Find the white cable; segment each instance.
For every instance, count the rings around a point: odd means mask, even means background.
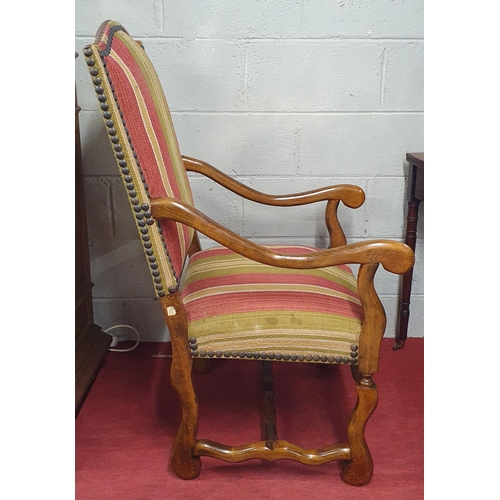
[[[106,330],[104,330],[104,334],[114,329],[119,328],[128,328],[132,330],[136,333],[137,337],[137,340],[135,345],[130,348],[126,349],[118,349],[110,348],[107,350],[114,352],[127,352],[131,351],[137,347],[139,343],[139,334],[137,330],[133,327],[129,325],[116,325],[111,327]],[[113,335],[111,337],[115,338]]]

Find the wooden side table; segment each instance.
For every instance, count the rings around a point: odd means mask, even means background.
[[[406,158],[410,165],[412,172],[410,191],[408,205],[405,243],[415,250],[416,242],[419,203],[424,201],[424,152],[421,153],[407,153]],[[404,347],[407,335],[410,311],[409,310],[411,291],[413,272],[413,268],[403,275],[403,282],[402,291],[400,299],[399,320],[396,336],[396,343],[392,349],[398,350]]]

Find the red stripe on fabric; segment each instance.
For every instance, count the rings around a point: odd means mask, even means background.
[[[173,197],[181,199],[181,194],[174,175],[170,154],[158,114],[158,111],[153,100],[149,87],[144,77],[142,70],[138,65],[126,45],[120,39],[115,36],[113,44],[113,49],[120,57],[127,66],[134,78],[139,88],[146,105],[147,111],[152,124],[153,129],[157,139],[163,161],[165,165],[169,185],[172,189]],[[150,192],[153,197],[163,197],[167,195],[156,161],[142,118],[137,107],[130,120],[126,120],[127,126],[131,130],[128,123],[130,121],[133,127],[136,123],[142,126],[137,128],[140,133],[139,138],[146,143],[144,150],[147,154],[147,157],[142,157],[141,154],[143,148],[143,144],[136,144],[137,139],[134,135],[134,147],[144,171],[144,162],[147,158],[148,164],[147,175],[146,179],[148,183]],[[159,81],[158,82],[159,89],[161,87]],[[151,66],[150,70],[155,71]]]
[[[209,289],[215,287],[235,285],[269,284],[298,285],[305,285],[316,286],[343,293],[354,298],[358,297],[357,293],[343,286],[328,279],[308,274],[292,274],[278,273],[260,274],[249,273],[245,274],[239,274],[213,277],[205,279],[200,279],[186,285],[183,291],[184,296],[203,290]]]
[[[152,197],[162,197],[168,194],[164,185],[150,140],[140,112],[140,107],[128,77],[117,62],[111,57],[107,57],[107,65],[126,125],[132,138],[134,147]],[[180,191],[175,179],[170,156],[161,125],[152,97],[141,70],[126,45],[114,36],[113,48],[131,72],[141,92],[157,138],[163,160],[167,170],[166,175],[174,196],[180,198]],[[163,232],[174,268],[179,275],[184,257],[177,235],[176,223],[171,221],[161,221]],[[186,228],[182,231],[187,249],[189,239]]]
[[[202,319],[221,315],[267,311],[288,311],[292,313],[296,311],[334,314],[350,318],[362,319],[362,307],[340,298],[297,292],[239,292],[205,297],[186,304],[186,309],[190,322]]]

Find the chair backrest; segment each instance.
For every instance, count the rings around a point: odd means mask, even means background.
[[[158,297],[175,292],[194,231],[189,227],[170,221],[155,222],[151,217],[149,198],[172,197],[192,204],[192,195],[184,165],[181,157],[168,106],[158,76],[141,43],[131,38],[123,26],[113,21],[106,21],[100,26],[93,44],[86,46],[83,51],[120,173],[124,182],[134,217],[144,248]]]

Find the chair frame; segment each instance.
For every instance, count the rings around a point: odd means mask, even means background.
[[[200,457],[207,456],[231,462],[259,459],[270,461],[289,459],[313,466],[334,460],[343,461],[342,478],[348,484],[360,486],[369,483],[373,473],[373,461],[364,436],[365,426],[378,403],[377,388],[371,377],[378,371],[380,343],[386,327],[386,316],[374,286],[374,277],[380,263],[388,271],[401,274],[413,265],[413,253],[402,243],[384,240],[375,240],[347,245],[336,213],[340,201],[353,209],[361,206],[365,197],[361,188],[349,185],[338,185],[296,194],[273,196],[253,190],[235,180],[203,161],[182,156],[186,170],[204,175],[237,194],[258,203],[284,207],[327,201],[325,218],[330,238],[330,249],[299,255],[285,255],[255,243],[229,230],[182,201],[170,198],[151,199],[151,211],[156,220],[169,219],[186,224],[222,245],[250,259],[268,265],[296,269],[309,269],[346,264],[360,264],[357,282],[360,299],[365,313],[359,343],[358,365],[351,365],[352,376],[356,384],[357,402],[352,412],[347,430],[348,442],[320,449],[305,449],[277,438],[272,390],[268,390],[266,414],[271,417],[266,423],[267,434],[262,441],[236,446],[229,446],[211,441],[197,438],[198,406],[191,378],[193,363],[188,341],[188,321],[179,291],[159,298],[171,336],[172,350],[171,381],[182,403],[182,421],[172,448],[171,457],[172,468],[179,477],[189,479],[197,477],[201,469]],[[270,370],[272,362],[264,361],[264,376],[268,388],[273,385]],[[196,232],[187,255],[192,255],[201,249]],[[210,360],[194,359],[202,372],[208,368],[202,364]]]

